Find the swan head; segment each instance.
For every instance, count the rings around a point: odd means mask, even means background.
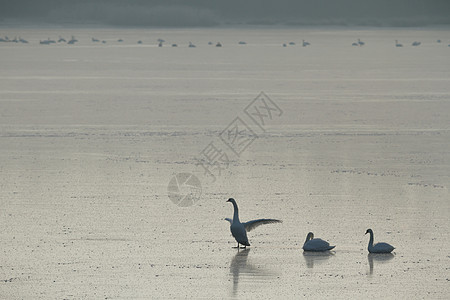
[[[233,198],[229,198],[226,202],[236,203],[236,202]]]
[[[310,231],[307,235],[305,243],[309,242],[308,241],[313,239],[314,238],[314,234],[311,232]]]
[[[369,233],[373,233],[372,229],[367,229],[365,233],[365,234]]]

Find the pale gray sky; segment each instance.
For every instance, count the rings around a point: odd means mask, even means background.
[[[269,24],[312,25],[357,25],[380,26],[417,26],[443,24],[450,24],[450,0],[257,0],[172,0],[30,0],[0,0],[0,22],[47,23],[98,23],[106,25],[141,26],[211,26],[223,24]]]

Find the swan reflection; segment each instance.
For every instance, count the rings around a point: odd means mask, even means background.
[[[316,264],[320,264],[324,262],[329,259],[329,258],[335,254],[334,251],[313,252],[308,251],[304,251],[303,254],[304,257],[308,268],[313,268],[315,263]]]
[[[370,273],[368,274],[372,275],[373,274],[374,266],[374,262],[375,260],[376,264],[382,263],[386,263],[392,259],[393,259],[395,255],[391,253],[369,253],[368,255],[368,259],[370,271]]]
[[[230,268],[230,274],[233,278],[233,288],[232,292],[233,296],[236,296],[238,289],[238,285],[240,280],[255,281],[268,278],[272,278],[275,275],[268,271],[263,268],[259,267],[258,264],[253,264],[248,262],[248,256],[250,251],[250,247],[245,249],[240,249],[235,255],[231,261]]]

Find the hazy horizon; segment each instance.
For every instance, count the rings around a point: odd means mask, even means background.
[[[427,1],[423,0],[382,0],[378,1],[366,0],[319,0],[315,1],[297,0],[283,0],[275,2],[266,0],[259,1],[251,0],[243,2],[232,0],[226,2],[218,1],[195,0],[188,3],[179,0],[170,2],[157,0],[133,0],[125,2],[117,0],[82,0],[78,1],[66,0],[46,0],[40,1],[19,0],[12,2],[0,4],[0,25],[11,24],[95,24],[115,26],[170,27],[207,27],[225,25],[322,25],[411,27],[415,26],[450,25],[450,1],[440,0]]]

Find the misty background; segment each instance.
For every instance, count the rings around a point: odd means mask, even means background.
[[[377,26],[388,26],[403,27],[437,25],[450,25],[450,0],[276,0],[230,0],[226,1],[212,0],[171,1],[155,0],[16,0],[0,0],[0,25],[15,24],[32,25],[47,24],[74,25],[79,24],[117,26],[180,27],[206,27],[226,25],[289,25],[293,26],[306,25]]]

